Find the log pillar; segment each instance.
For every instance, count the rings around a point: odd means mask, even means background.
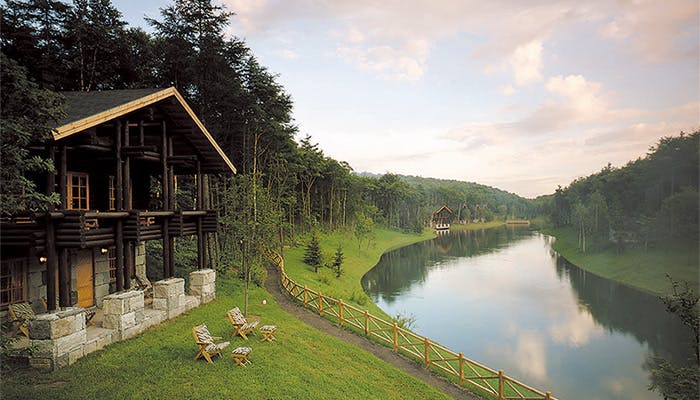
[[[204,262],[205,250],[204,246],[205,238],[203,232],[202,222],[203,216],[197,216],[197,241],[198,269],[205,269],[205,260]],[[196,164],[196,173],[197,193],[196,210],[203,210],[203,204],[202,197],[203,191],[202,180],[201,163],[199,159],[197,159]]]
[[[130,156],[125,154],[123,162],[123,175],[122,179],[123,189],[123,199],[122,210],[130,210],[132,201],[131,175],[130,166]],[[122,285],[123,289],[129,289],[130,287],[132,264],[133,264],[132,249],[133,243],[130,241],[126,241],[123,247],[124,261],[122,266],[123,270],[122,277],[123,281]],[[123,146],[130,146],[130,129],[129,122],[127,119],[124,124],[123,135]]]
[[[124,247],[124,261],[123,284],[123,288],[126,290],[130,288],[132,272],[134,268],[134,263],[133,244],[131,241],[127,241]]]
[[[121,157],[122,142],[121,125],[121,120],[116,120],[114,136],[116,165],[115,166],[116,179],[115,190],[115,209],[119,211],[124,211],[123,173]],[[124,280],[124,253],[123,230],[123,219],[118,219],[115,226],[116,276],[116,291],[122,291],[124,288],[123,284]]]
[[[123,229],[123,219],[117,219],[115,228],[116,232],[115,231],[116,236],[115,241],[116,249],[116,291],[122,291],[124,288],[124,252]]]
[[[175,210],[177,206],[176,200],[175,169],[175,165],[170,165],[168,168],[168,176],[167,183],[169,186],[169,197],[168,202],[169,206],[169,210]],[[175,237],[167,237],[167,244],[170,255],[168,262],[168,273],[166,278],[173,277],[175,274],[174,259]],[[173,137],[167,137],[167,155],[170,156],[174,155],[173,141]]]
[[[61,144],[59,149],[60,153],[59,172],[59,191],[61,199],[61,209],[65,210],[68,208],[67,201],[67,153],[65,144]]]
[[[46,250],[47,256],[46,273],[47,295],[47,311],[51,311],[56,310],[56,289],[58,269],[58,257],[56,249],[55,232],[54,226],[50,212],[46,214]],[[47,173],[46,186],[45,194],[50,195],[55,191],[56,181],[55,171],[51,171]],[[54,144],[52,142],[47,145],[48,157],[54,166],[56,161]],[[49,211],[53,211],[55,207],[52,203],[49,207]]]
[[[166,122],[162,121],[161,144],[161,158],[162,170],[161,177],[162,199],[162,204],[163,210],[171,210],[170,199],[169,168],[168,169],[167,159],[169,152],[168,148],[167,129]],[[162,231],[163,232],[162,249],[163,255],[162,259],[163,265],[163,278],[165,279],[169,277],[171,253],[169,245],[169,239],[170,235],[169,230],[169,225],[170,219],[164,219]]]
[[[57,309],[56,298],[57,277],[59,269],[58,255],[56,249],[55,232],[54,223],[49,213],[47,213],[46,222],[46,246],[47,254],[46,277],[47,291],[46,295],[47,305],[47,311],[53,311]]]
[[[70,269],[68,257],[68,249],[63,247],[60,251],[60,256],[58,262],[58,274],[59,296],[59,307],[68,307],[72,305],[70,297],[71,287],[71,282]]]

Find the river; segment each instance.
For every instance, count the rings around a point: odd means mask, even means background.
[[[569,263],[550,248],[553,238],[524,227],[502,227],[488,230],[454,232],[384,254],[378,264],[363,277],[362,284],[375,303],[392,316],[398,314],[414,318],[413,330],[491,368],[504,370],[506,374],[542,390],[550,391],[560,399],[660,399],[659,395],[648,390],[649,376],[647,364],[652,356],[661,356],[681,362],[691,356],[690,335],[677,318],[669,314],[656,296],[591,274]]]

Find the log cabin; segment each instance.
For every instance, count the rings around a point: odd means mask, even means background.
[[[207,268],[205,237],[217,229],[217,212],[205,208],[203,180],[204,174],[234,174],[236,169],[189,106],[175,88],[84,92],[63,92],[66,99],[66,116],[52,132],[52,139],[33,149],[54,161],[55,172],[32,178],[48,192],[60,193],[61,204],[45,212],[24,212],[2,217],[0,224],[0,309],[19,302],[41,303],[44,298],[47,311],[74,306],[84,307],[99,306],[106,295],[144,284],[146,277],[144,242],[154,240],[161,241],[163,266],[159,279],[172,277],[174,273],[174,242],[176,237],[195,236],[197,240],[198,268]],[[188,209],[179,206],[175,196],[177,176],[193,176],[197,192]]]

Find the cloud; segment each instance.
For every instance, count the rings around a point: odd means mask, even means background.
[[[511,86],[513,85],[505,85],[507,86],[502,86],[499,90],[500,93],[506,96],[510,96],[516,93],[516,90]]]
[[[663,2],[652,0],[640,1],[617,1],[617,12],[612,19],[600,29],[601,34],[605,37],[618,41],[629,43],[644,60],[654,62],[663,61],[672,58],[687,58],[692,57],[697,61],[698,46],[697,35],[697,29],[700,12],[700,3],[696,0],[684,0],[668,2]]]
[[[350,42],[360,42],[349,46],[340,45],[335,51],[338,56],[357,66],[362,70],[375,72],[380,76],[387,79],[404,80],[412,81],[420,79],[424,73],[428,50],[427,42],[420,40],[408,41],[397,46],[393,45],[380,45],[368,47],[364,45],[362,36],[351,34]]]
[[[601,37],[626,44],[632,44],[644,60],[655,61],[681,54],[697,56],[697,34],[698,2],[694,0],[678,0],[671,4],[651,0],[610,2],[606,0],[583,2],[571,0],[521,2],[517,0],[483,1],[445,0],[436,5],[433,1],[425,0],[402,1],[389,0],[378,3],[372,0],[359,0],[351,2],[321,2],[314,0],[283,1],[279,0],[222,0],[236,15],[234,22],[244,34],[274,35],[282,26],[302,30],[312,26],[326,26],[326,37],[336,37],[339,30],[344,32],[334,49],[340,57],[366,71],[373,72],[386,78],[417,80],[425,73],[428,54],[423,49],[430,49],[436,41],[462,34],[475,35],[480,39],[475,47],[468,49],[482,64],[485,71],[502,64],[511,68],[516,85],[525,85],[542,80],[543,58],[545,43],[557,33],[564,31],[577,24],[589,24],[602,33]],[[411,43],[420,43],[420,49],[413,48]],[[387,61],[387,57],[397,57],[396,61]],[[350,55],[358,57],[357,63]]]
[[[371,0],[361,0],[350,2],[320,2],[312,0],[284,1],[223,0],[237,15],[234,21],[244,33],[260,35],[271,34],[283,27],[293,26],[303,30],[313,22],[330,27],[325,36],[338,39],[335,54],[366,71],[374,72],[386,78],[407,79],[419,79],[425,71],[429,50],[435,42],[462,33],[484,36],[477,48],[468,50],[487,64],[498,65],[515,61],[518,82],[529,82],[537,80],[542,68],[542,46],[540,38],[545,38],[557,27],[577,4],[569,0],[551,3],[545,1],[532,5],[513,0],[494,2],[452,0],[442,1],[437,7],[433,1],[416,0],[409,3],[393,0],[377,3]],[[398,58],[391,62],[387,61],[388,56]]]
[[[565,184],[581,176],[595,172],[608,163],[620,166],[631,160],[644,155],[650,146],[663,136],[692,131],[700,126],[698,111],[700,103],[692,102],[661,110],[649,109],[632,109],[617,107],[612,98],[601,84],[587,79],[582,75],[554,76],[546,81],[545,88],[549,96],[529,113],[519,118],[508,121],[481,122],[469,121],[445,130],[439,138],[457,143],[463,155],[451,155],[450,159],[457,160],[461,158],[478,159],[481,165],[498,165],[497,169],[474,169],[469,179],[500,187],[527,197],[552,192],[558,184]],[[506,176],[501,171],[511,171]]]
[[[542,54],[543,46],[541,41],[534,40],[525,44],[518,46],[514,51],[510,59],[510,64],[513,70],[515,83],[520,86],[526,85],[535,82],[539,81],[543,78],[541,74],[543,65],[542,60]]]
[[[297,59],[300,55],[294,51],[290,49],[284,49],[280,51],[277,54],[281,57],[291,60]]]

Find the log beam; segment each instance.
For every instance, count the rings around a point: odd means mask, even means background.
[[[59,296],[59,307],[68,307],[72,305],[70,297],[71,289],[71,282],[70,269],[68,257],[68,248],[61,248],[58,266],[58,274]]]

